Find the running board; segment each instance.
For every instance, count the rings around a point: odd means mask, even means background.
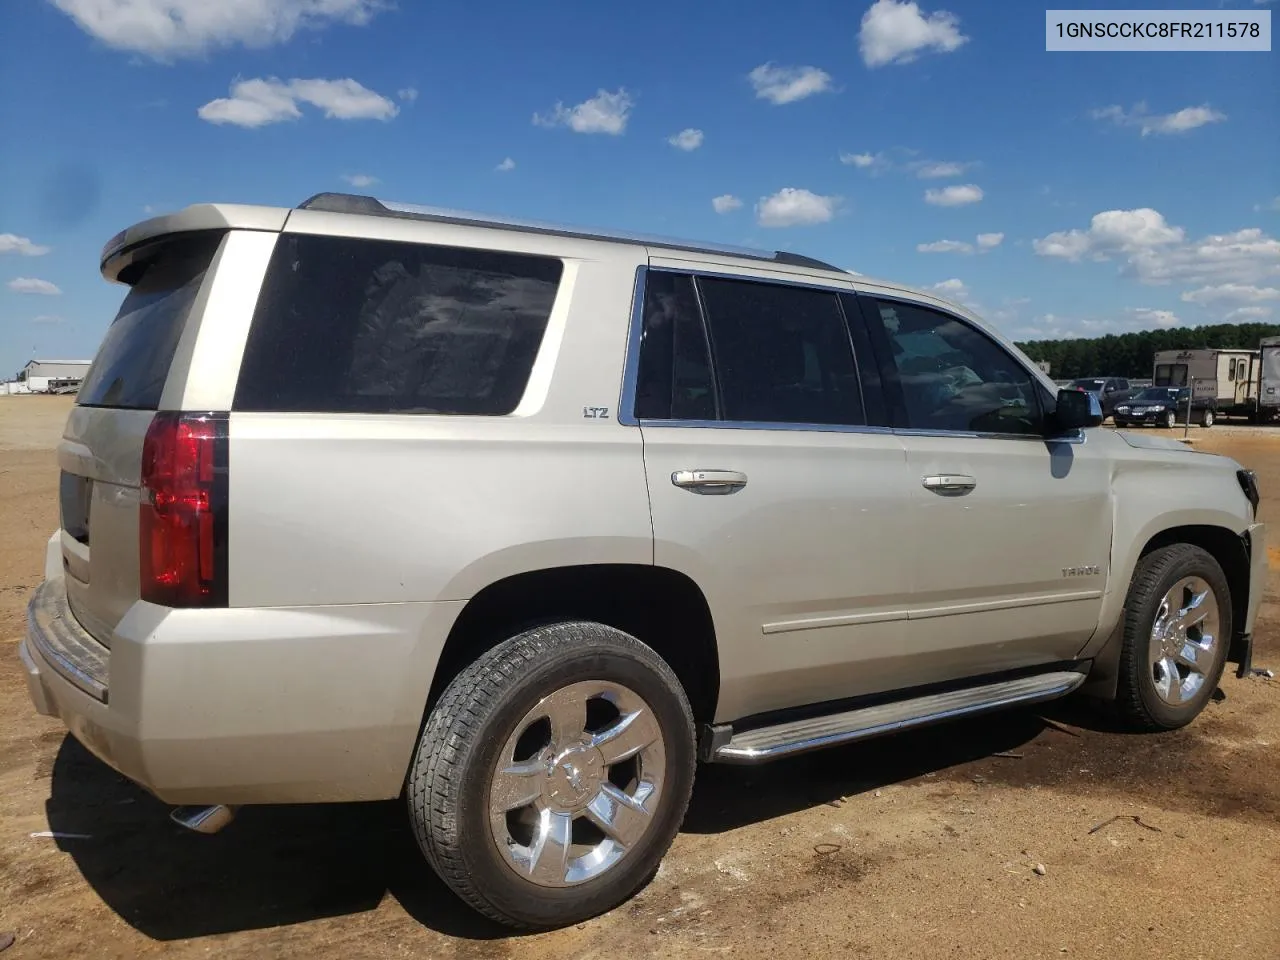
[[[1042,674],[872,706],[840,713],[803,719],[737,733],[711,752],[711,761],[734,764],[754,764],[832,746],[1014,706],[1056,699],[1075,691],[1087,678],[1084,672],[1062,671]]]

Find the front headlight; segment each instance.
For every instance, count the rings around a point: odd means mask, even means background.
[[[1116,412],[1123,413],[1127,413],[1130,411],[1130,407],[1127,405],[1120,405],[1115,408]]]

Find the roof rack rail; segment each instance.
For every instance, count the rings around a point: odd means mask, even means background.
[[[369,196],[328,192],[314,195],[298,205],[297,209],[324,212],[384,216],[464,225],[483,226],[531,233],[636,244],[690,252],[728,255],[786,265],[845,273],[849,272],[826,262],[799,254],[684,240],[619,231],[584,228],[396,202],[385,202]]]

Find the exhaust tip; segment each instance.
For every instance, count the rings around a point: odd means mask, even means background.
[[[206,835],[216,834],[232,822],[235,816],[237,808],[219,804],[208,806],[181,806],[174,809],[170,815],[171,820],[181,826],[194,832]]]

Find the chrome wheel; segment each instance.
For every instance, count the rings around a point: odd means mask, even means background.
[[[618,863],[647,834],[661,801],[666,758],[661,730],[652,709],[639,695],[621,684],[604,680],[571,683],[539,701],[517,724],[500,752],[489,786],[489,820],[493,840],[504,862],[521,877],[543,887],[569,887],[597,878]]]
[[[1164,596],[1158,608],[1151,631],[1150,648],[1151,671],[1157,695],[1168,704],[1179,705],[1193,698],[1200,692],[1213,669],[1219,637],[1219,606],[1215,593],[1205,580],[1195,575],[1179,580]]]
[[[1202,418],[1202,425],[1206,428],[1213,426],[1215,419],[1214,413],[1210,410],[1206,410]]]
[[[1165,427],[1168,429],[1175,429],[1177,422],[1176,414],[1172,411],[1168,411],[1165,416]]]

